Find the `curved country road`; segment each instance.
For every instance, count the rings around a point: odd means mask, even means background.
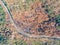
[[[14,24],[14,26],[15,26],[16,30],[19,34],[22,34],[23,36],[30,37],[30,38],[56,38],[56,39],[60,39],[60,37],[56,37],[56,36],[50,37],[50,36],[40,35],[40,36],[39,35],[31,35],[31,34],[27,34],[27,33],[25,33],[24,31],[21,30],[21,28],[19,30],[18,27],[16,25],[12,17],[12,14],[9,11],[7,7],[2,0],[0,0],[0,3],[8,14],[12,23]],[[21,30],[21,31],[20,30]]]

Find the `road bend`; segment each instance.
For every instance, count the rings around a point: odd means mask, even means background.
[[[60,39],[60,37],[53,36],[53,37],[48,36],[44,35],[39,35],[41,36],[37,35],[33,35],[26,33],[23,31],[22,30],[22,29],[17,27],[14,21],[11,13],[5,4],[2,0],[0,0],[0,3],[5,10],[9,16],[11,21],[14,25],[16,29],[16,31],[20,34],[21,34],[26,37],[33,38],[55,38]]]

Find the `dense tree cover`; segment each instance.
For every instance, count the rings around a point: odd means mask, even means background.
[[[9,43],[7,42],[8,38],[9,37],[4,36],[3,33],[1,33],[0,38],[0,44],[3,44],[1,45],[5,44]]]
[[[60,29],[60,15],[57,15],[59,16],[55,16],[57,17],[55,18],[57,26],[55,27],[58,29]]]
[[[52,17],[57,16],[55,15],[59,15],[59,11],[57,7],[60,7],[57,5],[60,5],[59,3],[55,3],[58,1],[54,0],[55,1],[51,0],[49,1],[47,0],[41,0],[42,2],[42,8],[43,8],[45,13],[46,13]],[[57,0],[59,1],[60,1],[60,0]],[[56,9],[57,9],[57,10],[56,11]]]
[[[57,16],[56,17],[56,23],[60,23],[60,15],[59,15]]]
[[[2,44],[3,45],[8,45],[8,43],[9,45],[8,40],[11,38],[9,37],[10,35],[5,32],[7,32],[7,28],[3,28],[5,27],[1,28],[0,33],[0,45]],[[8,31],[8,33],[9,33],[9,32]],[[8,36],[8,35],[9,35],[9,36]]]
[[[10,37],[11,33],[9,35],[10,30],[11,29],[6,28],[2,28],[2,30],[0,30],[0,45],[2,44],[3,45],[27,45],[27,43],[23,40],[19,38],[18,40],[17,38],[11,39],[11,35]],[[7,31],[8,33],[6,33]],[[9,31],[9,32],[8,32],[8,31]]]
[[[0,4],[0,30],[3,26],[4,28],[5,20],[5,16],[6,16],[2,6]]]
[[[58,2],[56,0],[52,1],[54,0],[49,1],[45,0],[41,0],[42,2],[42,7],[44,10],[44,12],[50,16],[49,19],[50,17],[53,21],[52,17],[54,17],[54,20],[56,23],[57,26],[58,24],[57,28],[60,28],[60,10],[55,10],[59,8],[56,7],[60,7],[57,5],[60,5],[60,4],[55,2]],[[58,0],[58,1],[59,1],[60,0]],[[56,6],[55,7],[55,5],[56,5]]]

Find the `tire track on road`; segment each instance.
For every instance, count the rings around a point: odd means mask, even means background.
[[[24,36],[32,38],[56,38],[60,39],[60,37],[53,36],[53,37],[42,35],[38,36],[40,35],[34,35],[28,34],[21,30],[21,29],[22,28],[18,29],[13,19],[12,15],[9,10],[5,5],[2,0],[0,0],[1,5],[5,8],[5,10],[8,14],[12,23],[13,23],[16,29],[16,30],[18,33],[23,35]]]

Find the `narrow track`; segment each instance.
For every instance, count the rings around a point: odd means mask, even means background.
[[[0,1],[0,2],[3,7],[9,16],[11,21],[14,25],[16,29],[16,30],[19,34],[23,34],[22,35],[27,37],[30,38],[53,38],[60,39],[60,37],[53,36],[53,37],[48,36],[44,35],[39,35],[41,36],[37,35],[34,35],[28,34],[23,31],[18,31],[22,29],[20,28],[19,30],[15,23],[12,17],[12,15],[10,11],[8,10],[7,6],[5,6],[4,2],[1,0]]]

